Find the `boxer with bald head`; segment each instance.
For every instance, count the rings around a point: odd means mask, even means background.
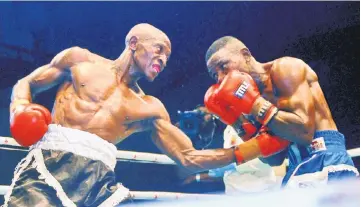
[[[138,24],[131,29],[125,39],[125,49],[117,60],[110,60],[79,47],[73,47],[65,50],[56,55],[50,63],[40,67],[27,76],[18,81],[13,90],[10,108],[11,118],[11,131],[15,139],[24,146],[30,146],[29,154],[18,164],[10,189],[5,197],[5,206],[114,206],[129,196],[128,189],[116,183],[114,169],[116,162],[116,143],[120,142],[136,132],[151,131],[153,141],[158,148],[179,164],[192,171],[201,171],[226,165],[234,161],[233,149],[206,150],[200,151],[195,150],[189,138],[180,130],[171,124],[169,116],[161,101],[154,97],[144,94],[137,82],[142,78],[152,81],[163,71],[171,53],[171,43],[166,34],[149,24]],[[47,109],[40,105],[32,103],[32,96],[60,84],[51,114]]]
[[[206,54],[206,62],[209,74],[217,83],[209,88],[205,96],[205,104],[210,111],[220,117],[223,122],[244,133],[241,137],[247,141],[236,148],[235,153],[238,163],[244,162],[259,157],[265,162],[277,165],[283,162],[287,151],[290,162],[289,170],[283,182],[284,185],[289,187],[312,186],[347,177],[355,177],[359,174],[345,148],[345,138],[338,130],[318,81],[317,75],[306,63],[299,59],[290,57],[284,57],[265,63],[261,63],[256,60],[244,43],[234,37],[226,36],[215,41],[209,48]]]

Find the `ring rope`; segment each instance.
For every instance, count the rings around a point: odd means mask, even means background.
[[[197,200],[199,199],[211,197],[220,196],[220,195],[200,194],[192,194],[184,193],[172,192],[152,191],[130,191],[130,199],[139,200],[177,200],[186,198],[187,199],[193,199]],[[0,185],[0,195],[5,195],[8,190],[10,186],[2,185]]]
[[[139,152],[130,151],[118,150],[116,156],[118,161],[127,162],[147,163],[158,164],[172,165],[176,165],[176,163],[171,159],[167,156],[162,154],[149,153]],[[19,150],[24,151],[28,149],[27,148],[20,146],[13,138],[9,137],[0,137],[0,145],[10,146],[17,147],[21,147],[24,149],[11,149],[14,150]],[[356,157],[360,156],[360,148],[355,148],[353,149],[347,150],[348,154],[352,157]],[[0,149],[10,149],[7,147],[0,147]],[[286,158],[286,163],[287,165],[288,161]]]
[[[130,151],[118,150],[116,156],[118,161],[129,162],[149,163],[158,164],[172,165],[176,165],[176,163],[166,155],[151,153],[138,152]],[[7,146],[17,147],[21,147],[20,149],[16,148],[13,149],[15,150],[28,151],[28,147],[23,147],[16,142],[13,138],[9,137],[0,137],[0,145]],[[0,147],[0,149],[8,149],[8,147]]]

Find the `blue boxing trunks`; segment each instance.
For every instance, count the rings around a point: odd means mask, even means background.
[[[288,154],[289,160],[289,168],[282,182],[283,187],[288,188],[317,187],[335,181],[348,178],[354,178],[359,176],[359,172],[354,166],[354,164],[345,147],[345,140],[344,135],[337,131],[329,130],[317,131],[314,135],[312,142],[308,147],[301,147],[294,144],[290,146]]]
[[[9,190],[5,196],[5,206],[67,206],[71,207],[80,206],[87,207],[94,206],[115,206],[122,201],[129,197],[129,190],[116,182],[114,170],[116,163],[116,154],[117,150],[115,146],[94,134],[75,129],[66,128],[58,125],[50,124],[47,132],[39,142],[31,146],[28,154],[18,165],[15,170],[13,179]]]

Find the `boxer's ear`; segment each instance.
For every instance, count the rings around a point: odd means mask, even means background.
[[[136,36],[132,36],[129,41],[129,48],[133,51],[137,50],[136,49],[137,44],[138,42],[138,38]]]
[[[240,52],[243,57],[245,58],[246,62],[250,62],[252,55],[248,48],[242,48]]]

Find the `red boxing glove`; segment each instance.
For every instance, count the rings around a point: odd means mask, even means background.
[[[278,110],[276,107],[262,97],[255,82],[249,74],[237,71],[230,71],[225,77],[222,82],[219,86],[214,92],[217,99],[222,99],[223,103],[233,111],[235,112],[235,116],[239,117],[240,113],[249,114],[253,114],[258,122],[265,126],[277,112]],[[257,109],[253,109],[257,101]]]
[[[49,111],[44,107],[40,105],[36,104],[29,104],[25,105],[20,105],[13,111],[11,115],[10,126],[10,130],[12,135],[17,142],[21,145],[27,147],[32,145],[39,141],[48,130],[48,126],[51,122],[51,115]]]
[[[287,148],[290,142],[277,136],[272,135],[272,134],[268,129],[267,127],[263,126],[262,127],[259,132],[259,134],[255,139],[257,142],[259,148],[260,154],[259,156],[266,157],[276,154],[282,151]],[[240,164],[244,163],[244,158],[240,149],[236,147],[234,151],[234,153],[237,163]]]
[[[207,109],[212,113],[218,116],[222,122],[228,125],[232,125],[236,131],[238,135],[245,141],[253,137],[253,136],[258,130],[261,126],[254,126],[258,124],[252,122],[247,119],[246,115],[243,115],[241,111],[235,111],[232,105],[227,103],[220,92],[221,88],[220,89],[221,84],[213,84],[207,91],[204,98],[204,103]]]
[[[224,103],[222,97],[218,96],[217,91],[220,85],[218,84],[213,84],[207,91],[204,98],[204,103],[207,109],[213,114],[214,114],[220,118],[222,122],[223,122],[228,125],[231,125],[237,121],[239,115],[235,114],[226,104],[222,104]]]
[[[268,157],[275,154],[280,152],[286,148],[287,148],[290,142],[287,140],[286,140],[274,135],[271,134],[273,133],[269,131],[267,127],[263,126],[262,127],[259,134],[256,138],[257,141],[262,155],[264,157]]]
[[[261,127],[259,123],[250,121],[245,115],[241,114],[240,118],[239,116],[239,121],[232,125],[235,130],[240,138],[244,141],[246,141],[254,137],[254,136],[258,131],[260,127]]]

